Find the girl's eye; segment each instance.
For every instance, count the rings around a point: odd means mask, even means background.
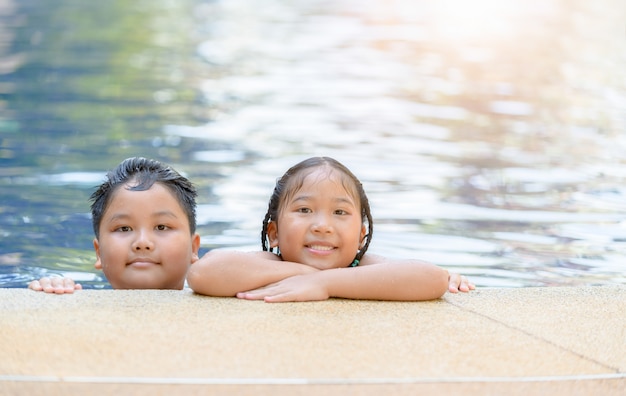
[[[302,213],[311,213],[311,209],[305,207],[303,208],[299,208],[298,207],[297,212]]]
[[[132,230],[131,227],[127,226],[121,226],[117,228],[116,231],[123,232],[128,232]]]
[[[165,225],[161,225],[163,224],[156,226],[156,229],[160,231],[164,231],[168,229],[169,228]]]
[[[348,214],[348,212],[342,209],[337,209],[339,210],[335,210],[335,214],[338,215],[344,215]]]

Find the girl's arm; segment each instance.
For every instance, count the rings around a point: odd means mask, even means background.
[[[219,297],[234,296],[239,292],[256,289],[296,275],[308,274],[320,271],[312,267],[302,264],[283,261],[273,253],[267,252],[244,252],[221,250],[212,250],[190,266],[187,278],[188,284],[196,293]]]
[[[295,276],[270,285],[243,293],[239,293],[237,297],[249,299],[263,299],[269,302],[323,300],[332,297],[355,299],[390,300],[401,301],[419,301],[436,299],[440,297],[448,290],[450,277],[447,271],[435,265],[416,260],[391,260],[375,256],[366,256],[358,267],[352,268],[340,268],[325,270],[301,276]]]
[[[420,301],[438,299],[448,290],[449,275],[447,271],[432,264],[416,260],[399,260],[389,261],[385,260],[379,263],[352,268],[341,268],[341,272],[337,271],[326,274],[320,274],[320,280],[325,284],[330,296],[335,297],[357,299],[392,300],[407,301]],[[344,270],[359,269],[353,275]]]

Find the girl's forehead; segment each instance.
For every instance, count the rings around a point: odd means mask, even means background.
[[[285,198],[292,198],[302,190],[313,190],[321,194],[325,193],[324,188],[329,188],[322,185],[328,183],[335,186],[350,196],[356,204],[360,203],[359,195],[356,188],[355,183],[350,177],[342,172],[331,167],[318,167],[295,177],[297,178],[287,192]]]
[[[345,177],[342,173],[330,167],[318,167],[313,169],[308,172],[304,173],[303,178],[303,185],[313,185],[325,181],[339,182],[341,183]]]

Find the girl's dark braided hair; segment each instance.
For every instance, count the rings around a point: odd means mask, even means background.
[[[362,222],[367,223],[368,231],[365,237],[365,242],[356,255],[355,260],[360,260],[367,250],[372,238],[373,230],[373,222],[368,199],[361,183],[355,175],[346,167],[335,159],[328,157],[311,157],[291,167],[282,177],[277,180],[275,187],[269,201],[268,210],[264,218],[261,235],[262,247],[263,251],[273,251],[269,244],[267,234],[268,224],[272,221],[277,221],[281,204],[291,195],[300,189],[304,182],[305,177],[314,169],[320,167],[327,166],[339,171],[343,177],[343,186],[348,191],[353,191],[358,195],[361,211]],[[281,254],[278,249],[277,254]]]

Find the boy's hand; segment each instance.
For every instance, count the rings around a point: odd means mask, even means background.
[[[459,291],[464,292],[468,292],[475,289],[475,285],[469,281],[466,277],[452,272],[449,276],[449,292],[454,293],[458,293]]]
[[[48,293],[61,294],[72,293],[76,290],[81,290],[82,286],[79,284],[74,282],[74,280],[70,278],[56,277],[44,277],[39,280],[34,280],[29,283],[28,288],[37,291],[42,291]]]

